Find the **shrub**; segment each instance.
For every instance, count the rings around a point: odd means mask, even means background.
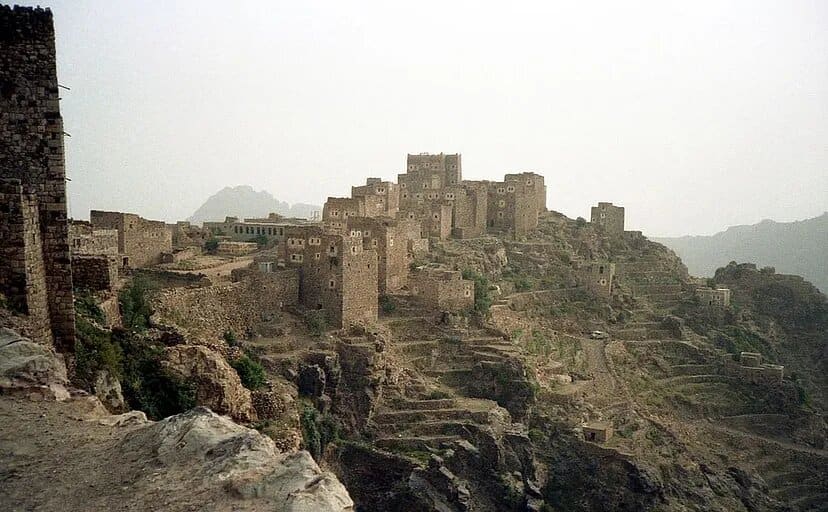
[[[581,228],[587,225],[587,220],[582,217],[578,216],[575,222],[576,227]]]
[[[79,314],[76,318],[75,365],[75,377],[84,388],[91,390],[98,372],[106,371],[114,378],[121,379],[123,371],[123,354],[119,345],[113,342],[110,332],[97,327]]]
[[[105,315],[96,302],[95,297],[87,292],[76,292],[74,302],[76,314],[88,319],[90,319],[101,325],[106,325],[106,320]]]
[[[300,423],[303,439],[304,448],[310,452],[314,459],[319,460],[326,446],[330,443],[340,440],[341,430],[337,422],[328,414],[320,414],[309,402],[303,402],[300,417]]]
[[[149,325],[149,319],[152,313],[148,297],[150,286],[149,282],[143,277],[137,276],[128,287],[124,288],[120,293],[119,300],[124,327],[136,331],[140,331],[146,329]]]
[[[204,245],[204,251],[209,254],[214,254],[217,252],[219,241],[217,238],[214,237],[207,240]]]
[[[515,290],[519,292],[531,290],[532,288],[532,284],[527,278],[523,277],[514,281]]]
[[[391,297],[385,295],[379,296],[379,304],[381,309],[383,313],[388,314],[393,313],[396,309],[396,304]]]
[[[264,248],[268,245],[269,241],[268,237],[265,235],[257,235],[256,237],[249,239],[251,240],[248,241],[253,242],[258,244],[260,248]]]
[[[323,310],[314,310],[312,311],[308,311],[304,316],[305,323],[312,334],[319,336],[325,333],[327,329],[327,323],[325,313]]]
[[[463,279],[473,280],[475,285],[474,294],[474,311],[481,315],[485,315],[487,314],[492,303],[492,300],[490,295],[488,278],[470,269],[467,269],[462,272]]]
[[[125,399],[131,408],[143,411],[152,419],[156,420],[188,410],[196,405],[196,389],[194,383],[184,380],[166,370],[162,364],[163,348],[137,337],[133,333],[122,330],[115,330],[112,338],[121,348],[123,355],[123,374],[121,383]]]
[[[265,373],[264,369],[260,363],[255,361],[245,354],[231,362],[231,366],[235,369],[239,376],[243,385],[248,389],[252,391],[261,388],[265,383]]]
[[[223,337],[224,341],[231,347],[237,347],[241,345],[237,338],[233,330],[228,330],[224,332]]]

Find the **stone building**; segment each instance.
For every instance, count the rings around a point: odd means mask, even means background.
[[[294,226],[286,229],[285,240],[278,245],[279,263],[299,270],[299,302],[307,309],[324,311],[329,325],[335,327],[344,327],[356,322],[376,322],[378,314],[378,269],[377,250],[366,249],[362,236],[327,232],[320,226]]]
[[[353,217],[348,219],[348,235],[362,237],[364,249],[377,251],[378,267],[378,294],[384,294],[396,292],[408,284],[409,265],[414,257],[413,249],[419,248],[420,234],[420,221],[403,219],[394,219],[387,217]]]
[[[248,218],[241,220],[237,217],[228,216],[223,222],[204,222],[203,226],[216,236],[227,236],[231,241],[247,242],[262,236],[266,237],[270,241],[278,242],[284,240],[285,227],[310,224],[305,219],[286,218],[272,212],[267,218]]]
[[[580,279],[589,289],[602,296],[608,297],[611,296],[613,289],[613,282],[615,274],[615,264],[605,260],[588,262],[582,265],[578,270],[578,274]]]
[[[196,247],[203,248],[206,242],[214,236],[209,228],[196,226],[187,221],[180,221],[167,226],[171,233],[172,243],[173,249],[182,249],[190,247]]]
[[[119,238],[117,229],[95,229],[90,222],[73,220],[70,223],[69,235],[70,233],[70,248],[72,256],[79,255],[104,255],[117,256],[119,252],[118,240]]]
[[[471,310],[474,306],[474,281],[463,279],[460,271],[447,270],[442,268],[434,268],[426,267],[420,269],[411,276],[410,285],[411,293],[420,299],[423,303],[442,311],[458,312]]]
[[[586,441],[601,443],[605,443],[613,436],[613,430],[611,425],[602,422],[588,423],[582,427],[583,434]]]
[[[59,109],[59,91],[56,69],[55,38],[52,15],[48,9],[0,6],[0,292],[14,310],[29,315],[33,338],[40,343],[52,345],[60,352],[73,352],[75,337],[73,289],[67,213],[62,120]]]
[[[624,230],[624,207],[615,206],[611,203],[603,202],[599,202],[598,205],[591,208],[591,223],[602,228],[607,234],[623,234]]]
[[[695,290],[695,295],[703,305],[721,307],[726,307],[730,305],[731,295],[731,290],[726,288],[717,288],[715,289],[707,287],[700,287]]]
[[[119,255],[95,254],[80,254],[72,256],[72,262],[71,262],[74,284],[77,289],[82,289],[94,291],[112,291],[116,289],[121,261]]]
[[[364,215],[367,217],[376,217],[380,216],[395,217],[399,209],[399,188],[397,184],[390,182],[383,181],[379,178],[367,178],[366,185],[352,187],[351,194],[351,198],[362,198],[364,207]]]
[[[328,231],[340,233],[344,233],[347,229],[347,223],[349,218],[354,217],[366,217],[366,197],[361,196],[350,198],[328,197],[323,207],[322,216],[322,221]]]
[[[487,227],[489,232],[510,232],[516,235],[523,235],[537,227],[539,213],[545,210],[545,203],[546,189],[543,177],[537,174],[528,172],[519,174],[507,174],[502,182],[496,182],[489,184],[487,218]]]
[[[160,263],[162,259],[162,253],[172,251],[172,235],[164,222],[147,220],[135,214],[128,213],[91,210],[90,217],[92,226],[96,229],[115,229],[118,233],[118,250],[124,259],[122,264],[134,268],[139,268]]]

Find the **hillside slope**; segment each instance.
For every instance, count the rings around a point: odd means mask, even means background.
[[[828,212],[818,217],[801,221],[782,223],[766,220],[754,225],[734,226],[712,236],[687,236],[675,238],[653,238],[676,252],[687,266],[692,275],[711,277],[717,268],[725,266],[731,261],[754,261],[759,267],[772,266],[779,272],[803,276],[824,292],[828,290],[828,260],[825,256],[828,251]]]
[[[274,198],[268,191],[255,191],[251,186],[243,185],[234,187],[226,187],[210,197],[200,206],[188,220],[194,223],[201,223],[205,221],[221,221],[227,216],[236,216],[240,218],[251,217],[266,217],[269,213],[274,212],[287,217],[310,218],[313,212],[322,210],[319,206],[300,203],[292,205]]]

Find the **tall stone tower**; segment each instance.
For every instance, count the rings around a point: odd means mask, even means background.
[[[0,291],[13,309],[30,316],[34,340],[52,345],[60,352],[70,352],[74,349],[75,330],[71,267],[68,239],[62,120],[60,115],[56,67],[55,38],[52,15],[48,9],[0,6]]]

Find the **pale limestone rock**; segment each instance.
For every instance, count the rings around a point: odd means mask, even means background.
[[[226,414],[239,421],[253,421],[257,419],[252,403],[250,391],[244,388],[237,373],[220,354],[204,346],[198,345],[177,345],[166,349],[164,366],[174,374],[184,379],[194,382],[196,386],[196,403],[209,408],[221,414]]]
[[[279,453],[271,439],[254,430],[243,427],[201,406],[192,410],[148,425],[128,434],[117,448],[125,456],[143,456],[149,452],[163,466],[168,474],[180,474],[195,486],[213,487],[220,485],[234,496],[247,500],[261,499],[274,504],[273,510],[288,512],[344,512],[353,510],[353,503],[346,489],[333,474],[321,470],[306,451],[287,454]]]
[[[104,406],[111,412],[123,412],[126,408],[120,382],[107,371],[102,371],[97,372],[93,388],[96,395]]]
[[[27,393],[31,399],[64,400],[68,398],[66,368],[60,357],[49,347],[35,343],[6,328],[0,328],[0,389],[18,390]]]

